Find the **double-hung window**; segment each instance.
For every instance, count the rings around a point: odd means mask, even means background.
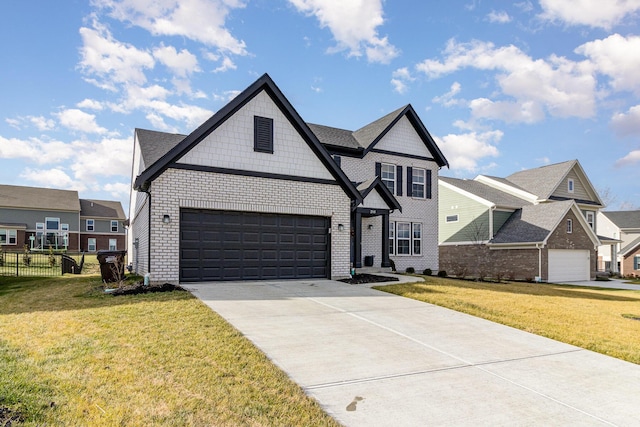
[[[397,253],[399,255],[411,255],[411,223],[396,222],[396,231]]]
[[[109,250],[115,251],[116,249],[117,251],[117,239],[109,239]]]
[[[88,238],[87,246],[88,246],[87,248],[89,252],[95,252],[96,250],[96,238]]]
[[[94,231],[95,229],[95,223],[94,219],[86,219],[86,231]]]
[[[412,223],[412,229],[413,255],[421,255],[422,237],[422,224],[418,223]]]
[[[422,223],[398,222],[390,222],[389,233],[389,255],[411,255],[418,256],[422,255]]]
[[[112,220],[111,223],[111,231],[114,232],[118,232],[118,221],[116,220]]]
[[[640,270],[640,255],[635,255],[634,258],[634,270]]]
[[[412,168],[411,179],[412,177],[411,188],[411,196],[415,198],[425,198],[425,191],[426,173],[426,169]]]
[[[17,243],[17,230],[13,229],[0,229],[0,245],[16,245]]]
[[[592,230],[594,230],[595,222],[595,216],[594,212],[590,211],[587,211],[586,214],[586,218],[587,222]]]
[[[396,166],[391,164],[387,164],[383,163],[381,166],[381,175],[380,177],[382,181],[387,187],[392,194],[396,194],[395,190],[396,180]]]
[[[390,222],[389,227],[389,254],[394,256],[395,252],[395,222]]]

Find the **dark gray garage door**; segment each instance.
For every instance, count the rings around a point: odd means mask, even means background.
[[[327,278],[329,270],[329,218],[320,217],[188,209],[182,209],[180,221],[180,280],[184,282],[232,280],[256,280],[302,278]]]

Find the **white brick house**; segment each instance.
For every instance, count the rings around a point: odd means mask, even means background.
[[[389,250],[399,270],[408,267],[437,269],[437,185],[437,170],[447,163],[412,108],[408,106],[354,132],[308,124],[303,121],[269,76],[265,74],[188,136],[137,129],[135,134],[130,211],[131,233],[130,258],[138,274],[150,273],[152,281],[174,282],[324,277],[335,278],[348,277],[351,266],[361,268],[363,257],[373,257],[376,266],[389,267]],[[348,132],[352,138],[327,138],[331,133],[346,137]],[[414,194],[408,197],[405,190],[412,188]],[[415,177],[409,183],[401,177]]]

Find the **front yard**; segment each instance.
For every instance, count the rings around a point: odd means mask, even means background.
[[[529,283],[491,283],[467,281],[435,277],[426,277],[426,283],[388,285],[374,288],[388,292],[449,308],[510,326],[634,363],[640,364],[640,291],[616,290]]]
[[[338,425],[246,339],[221,318],[187,292],[171,292],[113,297],[102,292],[99,276],[82,276],[53,278],[28,278],[0,277],[0,426],[11,420],[12,425],[90,425],[94,426],[213,425],[219,426],[306,425]]]

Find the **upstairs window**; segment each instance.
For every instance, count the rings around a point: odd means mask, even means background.
[[[572,233],[572,219],[567,219],[566,228],[567,233],[570,234]]]
[[[46,230],[56,230],[56,231],[60,229],[60,219],[58,218],[54,218],[47,217],[45,220]]]
[[[595,230],[595,216],[594,212],[590,211],[587,211],[586,214],[586,218],[587,222],[592,230]]]
[[[258,116],[254,116],[254,151],[259,152],[270,153],[274,153],[273,142],[273,119]]]
[[[453,214],[455,215],[450,215],[446,216],[446,221],[447,223],[458,222],[459,218],[458,214]]]
[[[111,223],[111,231],[114,232],[118,232],[118,221],[116,220],[112,220]]]
[[[396,176],[396,169],[395,165],[382,163],[381,166],[381,172],[380,177],[382,181],[387,187],[392,194],[396,194],[395,190]]]
[[[415,198],[425,198],[425,191],[426,173],[425,169],[411,168],[411,191],[410,195]]]
[[[569,193],[574,193],[574,180],[572,179],[568,179],[567,184],[567,189]]]
[[[86,231],[94,231],[95,229],[95,223],[94,219],[87,219],[86,222]]]

